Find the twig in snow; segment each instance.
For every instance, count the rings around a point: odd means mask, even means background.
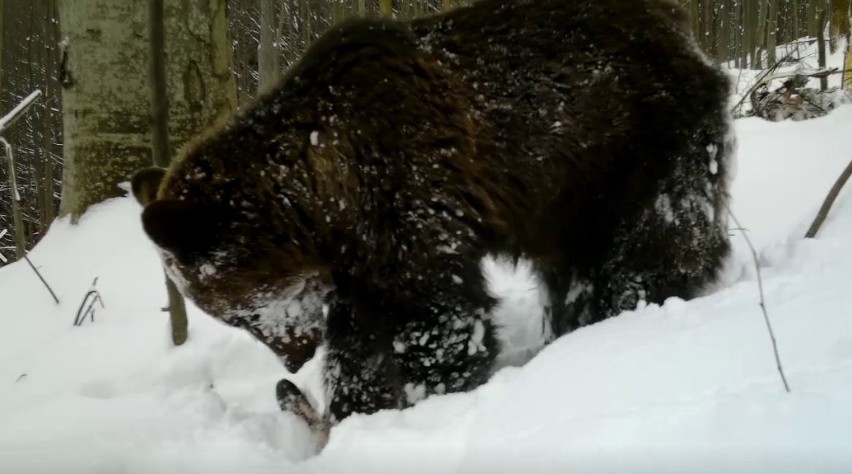
[[[759,291],[759,305],[762,311],[772,345],[777,368],[786,393],[790,393],[790,389],[785,376],[779,354],[776,339],[770,321],[766,307],[763,288],[762,279],[757,253],[753,245],[744,228],[733,213],[729,206],[726,204],[727,211],[730,216],[741,233],[751,253],[756,271]]]
[[[50,293],[54,300],[56,304],[61,304],[58,298],[52,289],[37,269],[26,254],[24,254],[23,257],[30,267],[36,274],[43,284],[47,289]]]
[[[817,215],[806,233],[805,238],[811,238],[815,237],[821,226],[827,217],[831,207],[845,184],[852,173],[852,160],[838,178],[830,190],[823,203]]]
[[[95,307],[95,303],[100,303],[101,307],[105,307],[99,292],[95,288],[97,281],[97,276],[92,283],[92,287],[86,294],[78,309],[77,313],[74,320],[74,326],[81,326],[85,320],[86,316],[90,316],[90,321],[94,321]]]

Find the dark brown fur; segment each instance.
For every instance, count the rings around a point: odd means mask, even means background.
[[[166,265],[182,291],[210,314],[254,333],[295,370],[321,341],[328,345],[326,383],[329,394],[328,420],[332,423],[352,413],[406,406],[423,394],[468,390],[486,381],[499,348],[490,314],[496,302],[488,292],[479,261],[488,253],[531,258],[551,294],[551,324],[556,335],[634,307],[638,301],[660,302],[671,296],[688,298],[713,279],[728,249],[723,207],[727,196],[727,159],[732,145],[725,108],[727,79],[698,53],[683,15],[669,0],[491,0],[435,17],[409,22],[354,20],[335,27],[315,43],[278,86],[245,111],[190,145],[163,178],[156,200],[143,211],[145,230],[162,249]],[[327,318],[318,301],[329,304]]]
[[[144,206],[157,199],[157,195],[160,184],[165,174],[165,170],[161,168],[148,168],[137,171],[134,175],[131,182],[131,190],[137,201]]]

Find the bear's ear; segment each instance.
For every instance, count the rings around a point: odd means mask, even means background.
[[[173,253],[178,260],[185,264],[190,262],[194,258],[204,255],[211,251],[214,243],[218,236],[223,216],[217,216],[215,211],[208,206],[181,200],[155,200],[146,206],[142,214],[142,221],[144,230],[154,243],[158,246]]]
[[[161,182],[166,172],[165,168],[154,167],[150,167],[139,170],[135,173],[131,180],[131,186],[132,192],[137,201],[144,206],[152,201],[156,199],[158,190]]]

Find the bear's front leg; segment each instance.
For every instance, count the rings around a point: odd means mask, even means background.
[[[490,313],[496,302],[487,292],[485,281],[477,258],[465,259],[459,256],[436,258],[432,267],[415,272],[402,270],[390,280],[396,284],[374,291],[368,289],[343,297],[330,308],[328,320],[325,380],[329,403],[327,417],[329,424],[334,424],[353,413],[372,413],[382,409],[408,407],[428,395],[471,390],[487,380],[499,349]]]
[[[320,450],[324,447],[328,440],[329,429],[329,425],[319,412],[313,407],[303,392],[290,381],[286,379],[281,379],[276,386],[276,396],[279,406],[282,411],[294,413],[305,421],[313,434]]]
[[[328,406],[325,416],[331,426],[352,413],[372,413],[381,409],[402,407],[398,402],[401,376],[392,355],[390,313],[384,318],[379,312],[367,311],[362,307],[357,313],[350,304],[339,299],[329,308],[328,329],[326,334],[327,350],[325,358],[324,379]]]

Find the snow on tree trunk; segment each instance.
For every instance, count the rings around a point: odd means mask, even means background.
[[[65,164],[60,215],[70,214],[74,222],[91,205],[124,193],[116,185],[127,180],[138,169],[151,164],[148,10],[146,2],[114,2],[106,0],[76,0],[72,2],[58,2],[64,53],[61,75],[63,87],[64,154]],[[170,112],[169,131],[172,151],[178,150],[186,140],[229,112],[236,106],[236,87],[231,71],[231,61],[224,0],[168,0],[165,5],[166,67]]]

